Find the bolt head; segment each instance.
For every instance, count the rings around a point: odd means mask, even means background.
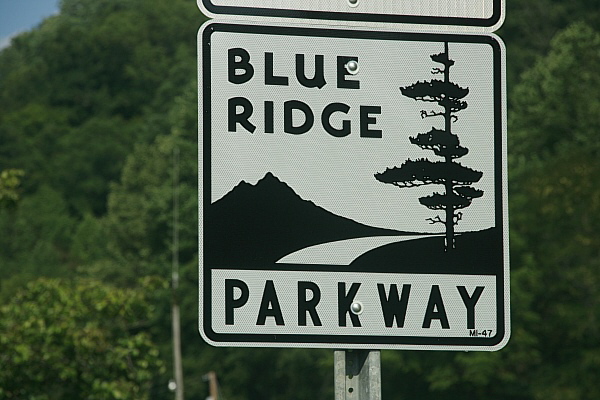
[[[345,66],[347,71],[351,74],[353,75],[357,74],[359,70],[359,66],[357,61],[355,60],[351,60],[347,62]]]
[[[363,310],[363,305],[359,302],[355,302],[353,303],[352,303],[350,308],[351,310],[354,314],[360,314]]]

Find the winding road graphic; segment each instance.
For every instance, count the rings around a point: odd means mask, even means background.
[[[333,265],[349,265],[356,259],[363,254],[374,249],[388,244],[427,237],[442,236],[444,235],[407,235],[399,236],[381,236],[354,238],[324,243],[312,246],[296,251],[285,256],[277,261],[278,264],[310,264]]]

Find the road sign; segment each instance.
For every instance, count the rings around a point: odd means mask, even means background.
[[[488,34],[408,33],[209,22],[199,32],[199,110],[200,332],[213,345],[295,347],[495,350],[504,346],[509,336],[509,301],[504,46],[498,37]]]
[[[405,26],[456,26],[478,28],[491,32],[499,28],[503,21],[505,5],[504,0],[459,0],[455,1],[441,0],[424,0],[402,1],[376,0],[331,0],[327,1],[315,0],[296,1],[282,0],[197,0],[200,9],[207,15],[213,17],[221,15],[234,15],[238,17],[270,17],[296,19],[306,19],[316,21],[336,21],[336,25],[343,21],[358,23],[380,23],[401,24]]]

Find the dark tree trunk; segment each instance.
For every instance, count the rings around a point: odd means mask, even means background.
[[[454,237],[454,206],[447,205],[445,209],[445,251],[447,252],[451,251],[455,248]],[[444,118],[445,120],[445,129],[447,133],[451,134],[451,121],[452,117],[451,108],[448,104],[445,108]],[[445,192],[448,197],[453,193],[453,188],[452,181],[445,181]],[[445,65],[444,74],[444,78],[445,82],[450,82],[450,65],[449,63]],[[444,46],[446,57],[449,58],[448,49],[448,42],[445,42]],[[444,161],[448,164],[453,162],[450,156],[446,156]]]

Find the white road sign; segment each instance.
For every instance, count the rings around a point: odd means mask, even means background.
[[[494,350],[503,347],[509,338],[509,295],[504,47],[499,38],[490,34],[408,33],[209,22],[199,32],[199,110],[200,332],[213,345],[393,349]]]
[[[232,15],[239,17],[269,17],[323,21],[337,21],[336,24],[346,21],[354,23],[387,23],[407,26],[456,26],[478,28],[491,32],[499,28],[503,22],[505,5],[504,0],[421,0],[401,1],[379,0],[306,0],[302,1],[282,0],[197,0],[199,7],[204,14],[212,17]]]

